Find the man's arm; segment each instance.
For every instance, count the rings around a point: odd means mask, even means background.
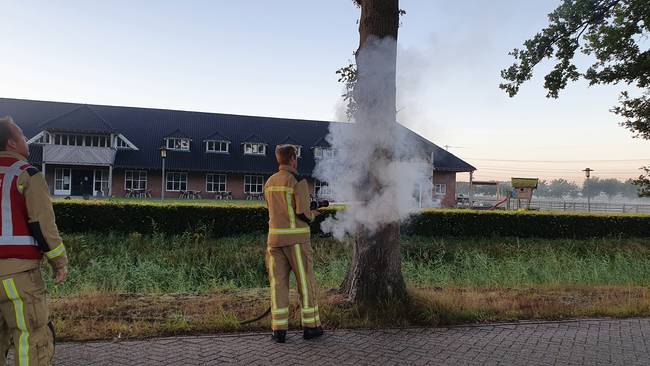
[[[317,213],[311,211],[310,206],[309,187],[306,179],[302,179],[304,180],[299,181],[294,188],[294,194],[296,205],[296,216],[308,224],[312,222]]]
[[[60,236],[55,220],[55,216],[47,184],[44,175],[35,168],[30,168],[28,171],[29,175],[26,182],[23,193],[26,200],[30,231],[36,240],[39,246],[44,252],[49,262],[56,272],[56,281],[64,282],[67,269],[68,260],[65,247]]]

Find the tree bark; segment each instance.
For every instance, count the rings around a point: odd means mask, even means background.
[[[366,129],[385,128],[396,122],[396,44],[399,22],[399,0],[355,0],[362,10],[359,24],[360,42],[356,55],[358,80],[354,92],[360,118],[365,118]],[[352,259],[345,279],[341,286],[341,292],[354,302],[367,305],[396,300],[405,300],[407,296],[406,289],[401,270],[400,241],[399,221],[381,226],[376,230],[360,227],[355,235]],[[380,163],[392,160],[393,154],[391,150],[380,146],[374,152],[369,165],[367,184],[361,184],[358,188],[359,197],[380,197],[383,189],[377,177],[385,172],[372,166],[386,166]],[[382,52],[365,54],[363,61],[360,57],[365,48],[376,47],[382,47]],[[369,61],[368,57],[381,57],[386,59]],[[383,43],[388,36],[393,42]],[[377,85],[381,85],[382,92],[377,91]],[[389,47],[388,52],[384,52],[387,43]]]

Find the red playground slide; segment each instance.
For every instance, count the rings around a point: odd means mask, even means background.
[[[501,201],[498,202],[491,207],[490,210],[494,210],[498,208],[501,205],[506,202],[510,198],[508,197],[505,198]]]

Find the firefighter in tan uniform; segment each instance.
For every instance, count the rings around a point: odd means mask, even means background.
[[[310,210],[309,191],[307,181],[297,179],[297,157],[296,148],[292,145],[281,145],[276,147],[276,158],[279,164],[279,171],[270,177],[264,187],[265,198],[268,204],[269,216],[269,228],[266,259],[270,281],[273,339],[284,344],[288,327],[289,309],[289,280],[290,272],[294,273],[300,297],[303,339],[311,339],[323,335],[316,296],[316,286],[313,273],[313,264],[309,224],[319,212]]]
[[[0,118],[0,283],[0,357],[4,357],[2,364],[6,364],[6,356],[13,340],[15,365],[26,366],[51,365],[54,352],[54,329],[50,322],[46,300],[46,290],[41,274],[40,266],[43,256],[47,258],[54,271],[54,282],[59,285],[65,281],[67,274],[67,258],[65,249],[58,231],[47,185],[43,174],[26,161],[29,152],[25,137],[22,131],[10,117]]]

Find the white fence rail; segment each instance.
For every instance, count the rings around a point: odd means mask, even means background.
[[[617,203],[597,202],[592,202],[589,206],[587,202],[579,201],[554,201],[540,200],[532,199],[530,209],[545,211],[563,211],[588,212],[586,211],[597,212],[628,213],[637,213],[650,214],[650,204],[644,204]],[[498,202],[495,198],[475,198],[475,205],[483,208],[492,206]],[[510,199],[510,209],[516,209],[516,200]],[[508,207],[507,203],[504,203],[498,207],[504,209]],[[522,206],[525,206],[523,199]]]

